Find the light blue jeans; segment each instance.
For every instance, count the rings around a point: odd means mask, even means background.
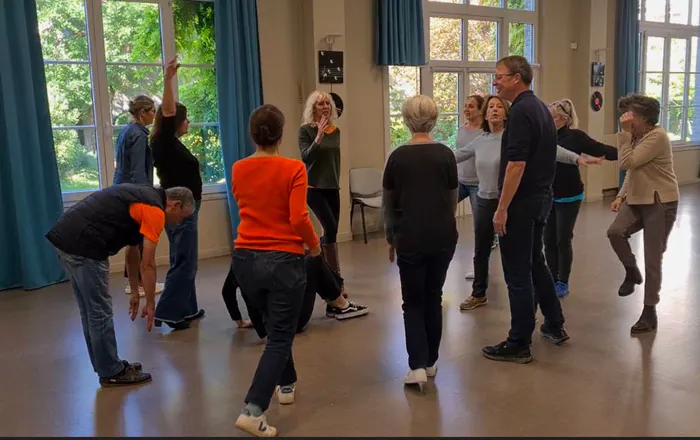
[[[74,255],[57,250],[58,256],[71,280],[73,291],[77,301],[81,317],[84,336],[86,341],[89,356],[94,370],[100,378],[107,378],[119,374],[125,367],[123,361],[119,359],[113,321],[112,300],[108,290],[109,261],[105,260],[100,261]]]

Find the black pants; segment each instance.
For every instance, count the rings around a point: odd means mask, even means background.
[[[406,344],[408,355],[409,368],[413,370],[432,366],[437,362],[442,330],[442,291],[448,268],[455,251],[455,247],[434,251],[415,251],[407,252],[397,251],[397,263],[400,271]]]
[[[581,204],[581,200],[570,203],[554,203],[547,220],[544,232],[544,240],[546,260],[555,281],[559,281],[568,284],[570,274],[573,260],[573,250],[572,245],[574,228]]]
[[[263,411],[267,410],[276,385],[282,386],[296,383],[297,377],[292,355],[292,346],[306,286],[306,273],[303,255],[283,252],[259,251],[235,249],[233,256],[233,269],[235,278],[253,306],[259,309],[265,317],[267,341],[250,388],[245,399],[245,403],[253,403],[261,407]]]
[[[489,266],[490,257],[492,250],[494,233],[493,218],[498,206],[498,199],[483,199],[477,196],[477,200],[473,212],[475,237],[473,262],[474,270],[474,276],[472,296],[480,298],[484,297],[488,288]]]
[[[329,189],[309,188],[307,192],[307,203],[321,224],[324,234],[321,238],[322,244],[332,244],[337,242],[338,227],[340,214],[340,191],[337,189]]]
[[[520,346],[530,346],[535,324],[535,316],[536,302],[539,306],[545,318],[545,324],[555,330],[563,325],[564,319],[560,303],[555,291],[554,282],[543,254],[543,232],[547,217],[551,208],[552,201],[551,193],[535,195],[514,200],[508,210],[508,219],[506,225],[506,235],[500,238],[502,266],[508,290],[511,314],[511,327],[508,339],[510,343]]]

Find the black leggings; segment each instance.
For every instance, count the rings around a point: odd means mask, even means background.
[[[573,260],[573,250],[572,245],[574,228],[581,204],[581,201],[567,203],[553,203],[544,231],[544,243],[546,260],[553,277],[555,281],[559,281],[568,284],[570,274]]]
[[[339,218],[340,216],[340,194],[338,189],[329,189],[309,188],[307,192],[307,203],[317,218],[323,228],[324,235],[321,239],[322,244],[331,244],[336,243],[337,239]]]

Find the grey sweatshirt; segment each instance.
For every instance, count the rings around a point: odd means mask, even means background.
[[[478,196],[483,199],[499,199],[498,181],[500,165],[501,147],[502,132],[497,134],[489,133],[484,133],[468,144],[454,152],[458,165],[469,159],[474,158],[479,183]],[[576,165],[580,156],[560,146],[557,146],[557,153],[556,160],[559,162]]]
[[[465,185],[474,185],[478,184],[478,179],[474,157],[459,164],[458,165],[458,182]],[[472,130],[465,127],[467,126],[461,126],[458,132],[455,149],[459,149],[465,146],[481,135],[483,131],[479,129]]]

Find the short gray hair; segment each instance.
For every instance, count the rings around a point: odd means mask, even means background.
[[[439,113],[438,107],[430,97],[423,95],[417,95],[407,99],[403,104],[401,112],[405,123],[411,133],[430,133],[435,127]]]
[[[525,57],[517,55],[510,55],[512,56],[507,56],[499,60],[496,65],[504,65],[512,75],[518,74],[521,78],[522,82],[527,86],[531,85],[533,78],[533,70],[529,62]]]
[[[195,203],[193,195],[191,190],[185,187],[173,187],[165,190],[167,200],[172,200],[181,202],[181,207],[184,209],[191,207],[194,207]]]
[[[649,124],[653,126],[657,125],[659,121],[660,108],[660,104],[657,99],[641,94],[632,93],[620,98],[618,102],[618,110],[622,113],[631,112],[642,118]]]

